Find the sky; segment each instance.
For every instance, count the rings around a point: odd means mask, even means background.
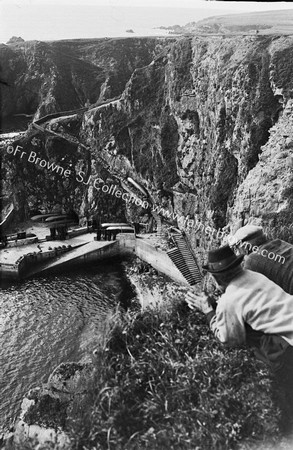
[[[57,40],[62,39],[129,36],[126,30],[133,29],[133,36],[152,35],[164,32],[155,29],[161,26],[170,26],[176,24],[183,25],[189,22],[196,21],[211,16],[234,13],[275,10],[276,9],[293,9],[293,2],[266,2],[232,1],[178,0],[0,0],[0,42],[6,43],[12,36],[19,36],[26,40]]]

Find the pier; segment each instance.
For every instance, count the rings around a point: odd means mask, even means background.
[[[119,255],[119,245],[118,241],[107,241],[103,242],[99,241],[91,241],[79,247],[73,249],[69,252],[61,255],[53,260],[46,263],[37,268],[29,273],[29,276],[39,273],[58,268],[63,267],[68,264],[87,263],[92,261],[94,262],[106,259],[115,256]]]
[[[134,255],[151,265],[155,269],[181,284],[193,285],[201,282],[202,276],[193,252],[183,235],[177,230],[172,230],[173,248],[161,248],[159,235],[145,234],[136,235],[134,226],[126,223],[103,223],[97,226],[92,224],[82,227],[76,226],[68,230],[64,222],[65,218],[67,223],[69,219],[63,215],[45,214],[32,217],[33,223],[42,223],[41,227],[35,230],[39,237],[35,234],[23,231],[15,234],[2,237],[0,255],[0,278],[20,279],[51,271],[61,270],[70,266],[102,261],[111,258],[117,258]],[[51,232],[53,225],[59,229],[62,224],[66,229],[63,234]],[[45,234],[49,226],[51,231],[50,235]]]
[[[67,239],[61,240],[57,239],[51,240],[49,236],[40,239],[36,236],[30,237],[24,233],[25,237],[22,239],[17,239],[19,233],[12,239],[7,239],[5,247],[0,250],[0,278],[17,279],[25,278],[31,276],[51,270],[75,264],[79,264],[104,260],[113,257],[135,252],[135,236],[134,229],[124,226],[119,230],[114,226],[105,227],[104,240],[97,239],[97,232],[87,232],[87,227],[83,227],[69,230]]]
[[[26,277],[30,271],[37,273],[44,263],[58,259],[62,254],[69,253],[75,249],[84,245],[94,239],[94,233],[89,233],[78,237],[74,237],[64,241],[58,240],[52,241],[40,240],[34,239],[34,243],[27,243],[28,239],[25,239],[23,243],[19,241],[17,246],[6,247],[6,248],[0,250],[0,274],[1,278],[9,278],[16,279]]]
[[[96,233],[87,233],[77,237],[73,237],[63,241],[46,241],[5,249],[0,251],[0,278],[17,279],[25,278],[59,269],[63,269],[75,265],[101,261],[112,258],[127,257],[125,256],[134,255],[153,266],[155,269],[181,284],[188,284],[186,280],[180,271],[169,257],[167,253],[160,250],[149,240],[147,236],[141,235],[137,238],[134,233],[119,233],[114,241],[105,240],[101,241],[96,240]]]

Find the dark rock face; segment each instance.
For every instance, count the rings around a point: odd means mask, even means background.
[[[123,72],[132,74],[124,90],[122,84],[106,82],[111,86],[109,97],[122,93],[120,97],[90,108],[86,112],[67,118],[54,119],[54,127],[74,135],[79,143],[75,148],[68,148],[63,140],[34,131],[32,135],[42,143],[39,151],[51,158],[71,157],[72,175],[68,180],[57,180],[45,170],[46,183],[56,183],[55,191],[65,198],[70,197],[78,211],[96,210],[101,202],[113,202],[119,199],[103,195],[97,196],[93,182],[99,177],[104,180],[111,174],[119,174],[120,179],[131,177],[148,191],[150,200],[180,216],[189,217],[215,228],[221,228],[230,222],[241,219],[258,218],[269,228],[272,224],[272,213],[276,224],[276,217],[281,211],[283,226],[289,216],[292,181],[290,164],[282,164],[283,176],[274,161],[278,152],[278,162],[290,156],[290,143],[293,139],[291,128],[293,112],[291,106],[293,62],[292,56],[292,39],[288,37],[243,36],[238,37],[206,37],[180,38],[143,67],[134,67],[125,56],[130,51],[127,46],[150,47],[148,54],[155,53],[156,44],[148,39],[121,41],[105,43],[94,52],[92,45],[87,54],[88,64],[103,65],[103,71],[109,70],[111,57],[120,42],[121,57],[120,62],[127,65],[129,72],[124,67]],[[128,219],[138,219],[144,212],[129,206],[120,199],[118,211],[125,210]],[[204,234],[197,236],[194,229],[190,233],[193,244],[198,241],[206,249],[212,240]],[[76,172],[83,169],[89,184],[76,183]],[[47,196],[48,186],[40,188],[39,196]],[[65,101],[65,97],[73,98],[71,94],[62,97],[63,88],[57,97]],[[34,178],[32,172],[26,184],[26,190]],[[58,49],[67,44],[61,43],[53,43]],[[284,195],[276,195],[279,188]],[[90,84],[81,84],[86,90]],[[6,53],[13,50],[5,47]],[[52,127],[52,120],[46,127]]]
[[[150,63],[155,56],[171,43],[173,39],[141,39],[107,39],[46,42],[18,42],[0,46],[0,59],[3,80],[8,80],[9,86],[3,86],[2,92],[1,113],[4,123],[18,124],[19,115],[33,115],[37,118],[57,111],[70,110],[82,107],[86,104],[98,104],[122,93],[126,83],[135,69]],[[61,139],[29,132],[25,139],[17,142],[27,154],[20,161],[18,156],[5,154],[3,168],[4,190],[13,200],[21,219],[28,215],[30,210],[37,204],[50,210],[55,203],[61,204],[64,210],[75,209],[83,215],[90,215],[96,211],[97,205],[102,212],[104,218],[115,218],[125,220],[124,208],[116,197],[110,203],[108,198],[104,201],[96,195],[96,190],[88,194],[86,183],[91,175],[91,166],[95,164],[89,152]],[[59,164],[73,173],[66,179],[58,174],[53,174],[28,160],[31,151],[36,152],[41,159]],[[82,123],[82,115],[76,115],[69,120],[62,120],[62,130],[75,137],[79,137]],[[99,176],[110,184],[115,181],[100,165],[94,175]],[[58,131],[58,124],[53,124],[52,131]],[[76,177],[81,170],[84,178]]]
[[[17,43],[24,42],[24,39],[20,37],[14,36],[12,36],[7,42],[7,44],[13,44]]]
[[[120,95],[133,71],[138,67],[142,67],[150,63],[154,56],[162,51],[167,41],[163,39],[138,39],[118,39],[75,40],[50,42],[31,41],[25,42],[17,40],[9,41],[8,45],[0,45],[1,78],[9,83],[11,87],[2,90],[1,117],[7,117],[17,114],[33,114],[38,118],[50,113],[83,107],[87,101],[90,104]]]
[[[129,173],[145,186],[157,202],[166,204],[165,195],[169,198],[168,206],[173,203],[176,213],[195,217],[206,224],[218,228],[226,225],[233,210],[237,190],[252,169],[257,166],[262,147],[269,139],[269,130],[278,120],[285,104],[289,99],[290,82],[276,66],[280,54],[291,54],[290,43],[284,38],[203,38],[184,38],[175,43],[167,54],[154,60],[152,64],[134,72],[119,102],[109,111],[108,107],[99,109],[98,114],[89,112],[84,115],[83,131],[88,143],[93,142],[98,151],[103,152],[110,139]],[[180,182],[181,193],[170,193]],[[100,123],[99,129],[88,123]],[[291,64],[288,59],[288,71],[292,73]],[[237,212],[241,217],[245,208]],[[279,85],[285,93],[279,94]],[[248,215],[252,212],[245,210]]]

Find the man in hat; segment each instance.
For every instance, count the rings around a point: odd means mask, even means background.
[[[251,225],[247,225],[237,230],[237,231],[229,242],[231,247],[236,248],[237,252],[247,255],[244,260],[244,268],[261,273],[281,287],[286,292],[293,295],[293,245],[279,239],[269,240],[263,231],[262,227]]]
[[[252,329],[268,334],[281,335],[289,345],[293,347],[293,297],[285,292],[277,285],[263,275],[249,270],[243,269],[241,265],[244,255],[236,256],[229,246],[225,246],[209,252],[209,263],[202,267],[212,274],[223,293],[218,301],[216,312],[209,307],[207,300],[202,299],[200,306],[208,316],[211,328],[218,339],[223,343],[231,346],[245,344],[246,337],[245,324],[249,324]]]
[[[286,400],[285,415],[288,419],[293,420],[293,297],[287,293],[276,284],[261,274],[249,270],[243,269],[241,263],[245,255],[236,256],[229,246],[225,246],[216,250],[210,251],[208,255],[208,264],[202,267],[213,275],[222,292],[215,311],[209,305],[208,300],[205,296],[200,297],[190,292],[187,296],[187,302],[192,309],[197,308],[206,314],[211,330],[219,341],[228,346],[238,346],[244,344],[252,345],[256,350],[256,356],[270,365],[279,383],[282,387],[283,396]]]

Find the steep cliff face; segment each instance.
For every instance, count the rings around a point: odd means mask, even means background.
[[[150,201],[171,211],[178,215],[195,219],[205,225],[218,229],[239,220],[248,220],[252,217],[257,218],[277,234],[279,224],[288,225],[292,203],[292,181],[290,161],[292,135],[291,128],[293,113],[291,106],[293,61],[291,37],[240,36],[236,37],[205,37],[181,38],[146,66],[134,70],[120,98],[103,105],[91,108],[79,117],[55,119],[55,129],[71,126],[83,147],[79,146],[72,153],[75,159],[71,160],[73,181],[76,171],[82,167],[90,182],[80,192],[76,191],[74,201],[83,211],[98,208],[97,198],[106,198],[96,191],[94,181],[100,178],[105,181],[105,171],[100,162],[100,157],[121,178],[132,177],[148,191]],[[215,240],[205,233],[198,234],[194,228],[189,231],[193,243],[207,248]],[[125,208],[128,218],[137,218],[147,212],[121,202],[121,208]],[[48,150],[48,139],[57,157],[62,151],[57,149],[58,139],[46,137],[44,147]],[[112,202],[113,197],[108,197],[108,202]]]
[[[83,107],[86,102],[93,104],[120,95],[135,68],[144,66],[150,62],[156,54],[160,53],[170,40],[157,38],[138,39],[122,39],[70,40],[47,42],[36,41],[18,42],[0,46],[1,78],[10,85],[2,88],[1,116],[12,124],[12,116],[19,114],[34,115],[38,118],[50,113]]]
[[[289,134],[285,139],[289,140],[291,114],[287,107],[286,118],[283,109],[289,104],[292,93],[291,80],[292,71],[291,38],[278,37],[201,38],[180,38],[167,54],[154,60],[149,66],[134,72],[119,102],[114,105],[86,113],[83,119],[83,132],[88,144],[93,143],[93,153],[100,152],[106,155],[110,140],[120,160],[124,161],[125,174],[132,176],[144,185],[157,203],[170,207],[179,215],[194,217],[205,224],[217,228],[223,227],[231,220],[259,216],[266,220],[265,211],[260,207],[259,211],[247,206],[248,198],[247,192],[241,195],[244,188],[252,183],[253,169],[257,170],[263,163],[259,159],[264,144],[270,145],[270,129],[276,124],[274,138],[283,149],[284,141],[282,133]],[[275,196],[265,188],[265,196],[275,197],[268,207],[270,214],[277,213],[279,207]],[[281,169],[288,174],[279,179],[279,185],[286,181],[286,196],[290,187],[290,168],[285,165]],[[269,158],[267,162],[267,172],[273,172],[274,161]],[[259,203],[261,193],[258,188],[255,203]],[[267,180],[253,181],[259,188],[259,182],[267,185]],[[208,245],[207,238],[204,234],[201,238],[203,244]],[[289,207],[289,203],[284,201],[282,211]],[[287,149],[287,157],[291,152]]]
[[[136,68],[143,67],[173,42],[173,38],[136,38],[132,39],[114,39],[78,40],[47,42],[19,42],[0,46],[1,79],[10,85],[1,85],[1,127],[6,131],[15,131],[15,129],[25,129],[27,122],[57,111],[71,110],[92,104],[93,106],[114,97],[121,95],[129,78]],[[21,157],[21,153],[13,154],[6,152],[9,142],[2,143],[3,155],[1,167],[2,177],[2,194],[12,198],[21,219],[28,215],[29,211],[43,207],[50,209],[56,204],[64,210],[74,209],[86,215],[93,213],[98,206],[105,218],[117,213],[117,218],[125,219],[122,202],[115,198],[111,203],[95,196],[92,188],[86,184],[92,162],[88,151],[64,140],[29,131],[25,138],[16,142],[26,154]],[[60,172],[47,170],[34,163],[33,157],[29,158],[31,151],[35,152],[42,160],[51,162],[69,170],[75,169],[77,174],[81,171],[85,178],[74,176],[65,179]],[[68,120],[63,120],[63,128],[74,136],[79,137],[82,118],[80,114],[75,114]],[[101,175],[111,184],[113,178],[101,168]]]

